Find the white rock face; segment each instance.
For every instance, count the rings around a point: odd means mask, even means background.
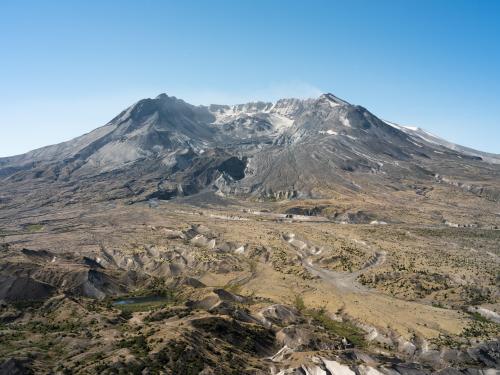
[[[304,242],[299,240],[293,239],[289,241],[290,245],[297,249],[302,250],[306,249],[307,248],[307,244]]]
[[[317,366],[307,366],[303,365],[302,368],[302,369],[305,373],[305,375],[325,375],[327,374],[326,371]]]
[[[209,249],[214,249],[216,244],[215,238],[210,240],[202,234],[198,234],[189,241],[194,245],[199,247],[203,247]]]
[[[479,314],[483,317],[492,321],[500,324],[500,315],[497,313],[491,310],[481,307],[470,306],[467,311],[474,312],[475,312]]]
[[[373,225],[387,225],[387,222],[383,221],[373,220],[375,221],[371,221],[370,224]]]
[[[412,356],[415,352],[417,348],[416,347],[414,344],[401,338],[398,341],[398,351],[402,353],[404,353],[410,356]]]
[[[339,363],[335,361],[329,360],[322,358],[322,360],[325,366],[330,373],[336,375],[356,375],[354,371],[350,369],[351,368],[347,366]]]
[[[499,370],[495,369],[487,369],[483,370],[478,370],[485,375],[497,375],[499,374]]]
[[[282,326],[288,325],[297,321],[298,315],[296,311],[284,305],[275,304],[270,306],[266,307],[259,312],[259,316],[269,321],[269,320],[277,322]]]
[[[237,254],[244,254],[245,250],[245,247],[243,246],[241,246],[237,248],[233,251]]]
[[[365,365],[361,365],[359,366],[358,367],[358,371],[360,375],[384,375],[383,373],[372,367],[370,367]]]
[[[284,347],[279,350],[276,354],[269,358],[274,362],[279,362],[283,361],[284,357],[289,354],[293,353],[293,350],[286,345]]]

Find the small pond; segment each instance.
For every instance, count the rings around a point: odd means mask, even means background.
[[[170,301],[171,301],[171,299],[167,297],[163,296],[139,296],[137,297],[125,297],[127,298],[117,300],[113,302],[113,305],[119,305],[117,306],[124,305],[142,304],[155,303],[166,303]]]

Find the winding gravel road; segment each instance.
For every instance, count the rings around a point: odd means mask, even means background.
[[[301,260],[303,265],[312,275],[317,276],[326,282],[332,285],[340,291],[344,292],[363,293],[369,292],[370,289],[360,284],[357,280],[358,277],[370,269],[381,266],[386,260],[386,251],[376,251],[363,268],[355,272],[339,272],[323,268],[313,262],[313,257],[308,253],[309,247],[306,241],[297,240],[292,232],[283,236],[284,240],[292,247],[296,250]]]

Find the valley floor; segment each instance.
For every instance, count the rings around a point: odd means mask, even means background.
[[[293,215],[290,204],[227,201],[225,206],[155,201],[127,204],[116,202],[68,205],[56,211],[40,209],[10,218],[5,210],[0,219],[0,269],[2,305],[0,313],[0,357],[5,368],[33,369],[37,373],[127,373],[127,369],[144,373],[190,374],[271,373],[302,366],[313,374],[344,363],[346,371],[397,371],[411,374],[411,363],[419,363],[416,370],[426,373],[451,366],[459,368],[498,368],[498,337],[500,333],[498,280],[500,231],[488,226],[470,228],[428,223],[385,223],[378,221],[362,224],[334,221],[331,214]],[[293,204],[307,207],[309,201]],[[133,296],[148,296],[134,301]],[[119,299],[130,302],[116,304]]]

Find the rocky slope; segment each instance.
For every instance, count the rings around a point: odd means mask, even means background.
[[[232,106],[219,105],[193,106],[179,99],[163,94],[154,99],[144,99],[124,111],[104,126],[71,141],[33,151],[23,155],[0,159],[0,175],[6,190],[18,184],[50,185],[54,188],[83,187],[88,191],[96,182],[110,182],[99,186],[98,196],[105,199],[128,197],[135,199],[149,197],[168,199],[177,196],[191,195],[207,189],[225,194],[276,200],[295,198],[325,198],[336,192],[356,192],[375,193],[379,191],[408,190],[416,182],[452,184],[493,200],[499,197],[498,183],[500,171],[499,157],[464,148],[439,139],[420,130],[401,127],[379,119],[363,107],[352,105],[330,94],[307,100],[283,99],[273,103],[258,102]],[[8,193],[3,193],[1,199],[6,202],[10,198]],[[80,199],[76,193],[72,199]]]

